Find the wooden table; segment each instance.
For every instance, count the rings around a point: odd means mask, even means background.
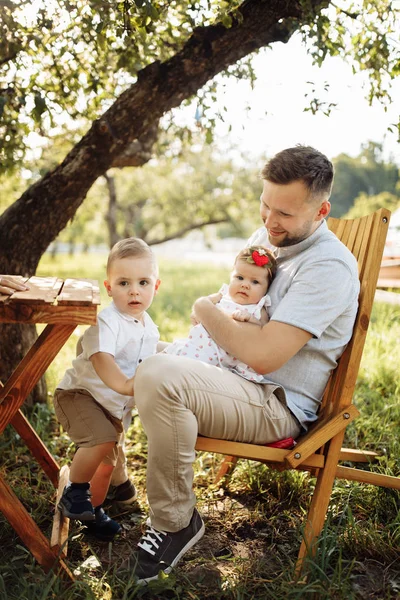
[[[41,323],[47,324],[32,347],[0,390],[0,435],[9,423],[14,427],[57,489],[59,481],[60,467],[23,414],[20,409],[25,400],[78,325],[96,323],[97,307],[100,303],[99,289],[97,281],[85,279],[68,279],[64,280],[54,277],[31,277],[30,279],[14,276],[16,280],[28,283],[30,290],[23,292],[17,292],[10,296],[0,295],[0,323],[30,324]],[[58,569],[72,579],[73,577],[63,559],[59,557],[59,548],[51,546],[49,541],[41,531],[0,473],[0,509],[39,563],[48,571],[58,562]]]

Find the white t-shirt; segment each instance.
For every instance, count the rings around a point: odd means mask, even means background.
[[[97,402],[118,418],[122,419],[125,413],[134,406],[134,398],[119,394],[105,385],[96,373],[89,357],[98,352],[104,352],[112,355],[123,373],[128,377],[132,377],[135,373],[138,365],[146,358],[156,353],[156,349],[159,338],[158,329],[148,314],[144,312],[144,326],[140,321],[129,315],[119,312],[113,302],[98,314],[97,324],[88,328],[83,335],[82,344],[83,352],[72,362],[72,368],[68,369],[60,383],[57,387],[61,389],[85,389],[94,397]]]

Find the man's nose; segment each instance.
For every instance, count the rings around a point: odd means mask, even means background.
[[[268,229],[272,228],[273,225],[276,225],[276,220],[273,216],[270,210],[265,214],[264,223],[265,227]]]

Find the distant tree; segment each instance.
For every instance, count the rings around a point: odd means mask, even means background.
[[[399,180],[399,166],[391,161],[386,162],[382,155],[382,144],[370,141],[362,147],[360,154],[354,158],[342,153],[333,160],[335,168],[335,179],[331,198],[332,206],[332,216],[340,217],[347,213],[353,205],[356,199],[361,193],[368,196],[374,196],[383,192],[395,195],[397,184]]]
[[[365,216],[381,208],[387,208],[393,212],[399,208],[400,208],[400,196],[386,192],[382,192],[378,194],[370,196],[362,192],[355,200],[354,204],[345,216],[347,218],[351,219]]]

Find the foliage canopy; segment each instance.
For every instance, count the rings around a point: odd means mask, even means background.
[[[246,5],[257,4],[262,0],[230,1],[205,0],[199,3],[188,0],[127,0],[121,3],[110,0],[56,0],[31,3],[8,0],[0,4],[0,137],[2,141],[0,152],[1,169],[9,170],[24,159],[27,149],[62,131],[68,131],[69,140],[78,141],[81,131],[101,115],[124,90],[137,81],[138,75],[143,68],[157,61],[163,63],[177,54],[189,39],[205,28],[219,26],[228,29],[244,18]],[[287,37],[297,28],[303,36],[316,63],[320,65],[327,55],[340,55],[351,61],[354,69],[368,71],[370,81],[369,100],[376,98],[383,102],[390,101],[388,86],[390,81],[400,70],[399,61],[395,54],[393,37],[396,27],[396,16],[390,0],[368,0],[336,3],[299,0],[293,3],[300,18],[291,17],[283,24]],[[198,96],[204,104],[202,122],[209,132],[215,119],[209,98],[216,84],[212,81]],[[223,70],[227,76],[255,78],[250,59],[243,59]],[[310,110],[326,110],[326,106],[318,98],[318,90],[310,102]]]

